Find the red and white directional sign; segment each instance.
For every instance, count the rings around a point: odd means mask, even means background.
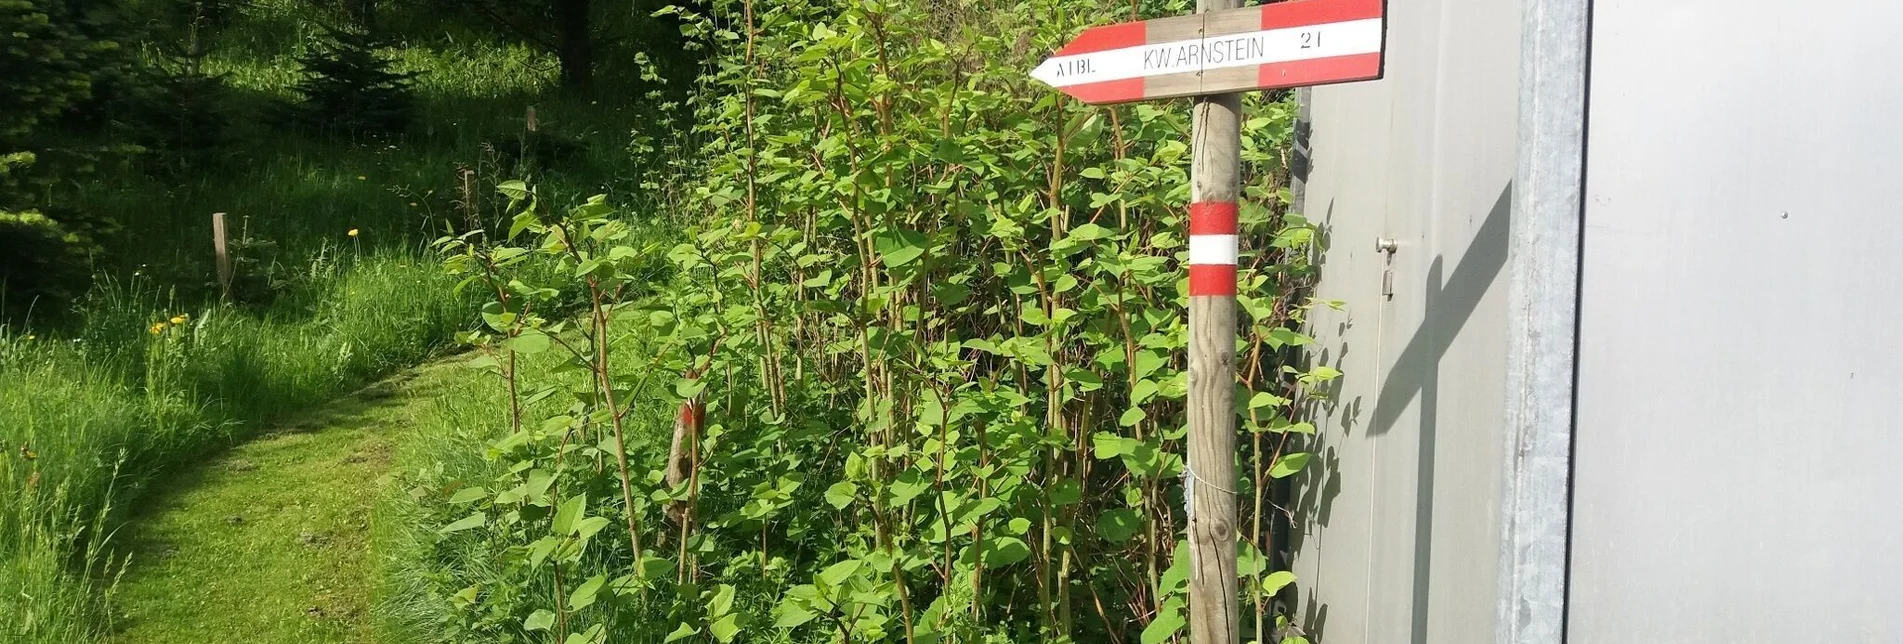
[[[1379,79],[1382,75],[1384,43],[1384,0],[1296,0],[1291,2],[1091,28],[1036,68],[1031,76],[1085,102],[1099,104]]]

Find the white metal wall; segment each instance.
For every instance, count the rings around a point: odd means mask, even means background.
[[[1568,641],[1579,643],[1903,642],[1903,344],[1903,49],[1903,3],[1840,0],[1794,3],[1759,0],[1597,0],[1594,5],[1584,232]]]
[[[1312,326],[1324,345],[1316,356],[1347,373],[1320,428],[1320,469],[1303,486],[1296,559],[1300,601],[1295,613],[1317,644],[1475,643],[1492,641],[1497,568],[1505,277],[1511,179],[1514,175],[1520,9],[1515,0],[1411,0],[1390,3],[1387,79],[1378,82],[1318,88],[1312,93],[1312,169],[1304,195],[1303,212],[1327,226],[1327,250],[1318,297],[1345,301],[1346,311],[1317,313]],[[1391,299],[1382,292],[1387,258],[1375,248],[1383,238],[1395,239]]]

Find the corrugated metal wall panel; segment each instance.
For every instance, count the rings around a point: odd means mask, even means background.
[[[1296,570],[1301,577],[1299,615],[1320,644],[1422,642],[1465,644],[1492,640],[1497,566],[1505,280],[1501,275],[1508,240],[1510,183],[1515,164],[1520,5],[1510,0],[1399,2],[1391,3],[1387,79],[1376,83],[1318,88],[1312,93],[1312,171],[1305,191],[1304,211],[1327,226],[1329,246],[1318,297],[1346,301],[1346,311],[1318,313],[1312,321],[1323,347],[1317,355],[1347,373],[1321,428],[1320,470],[1304,485]],[[1375,249],[1381,238],[1396,239],[1392,300],[1381,294],[1386,258]]]

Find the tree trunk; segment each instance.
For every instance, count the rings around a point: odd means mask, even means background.
[[[352,20],[367,33],[374,33],[376,29],[377,0],[356,0],[345,4]]]
[[[560,61],[562,86],[567,90],[584,91],[590,89],[592,82],[593,60],[592,32],[590,21],[591,0],[555,0],[554,13],[558,49],[557,54]]]

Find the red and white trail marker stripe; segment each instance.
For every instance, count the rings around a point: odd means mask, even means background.
[[[1233,202],[1200,202],[1191,204],[1189,216],[1189,296],[1233,296],[1237,294],[1238,220],[1238,205]]]
[[[1379,79],[1382,75],[1385,25],[1384,0],[1296,0],[1291,2],[1091,28],[1032,71],[1033,77],[1087,103],[1110,103]]]

